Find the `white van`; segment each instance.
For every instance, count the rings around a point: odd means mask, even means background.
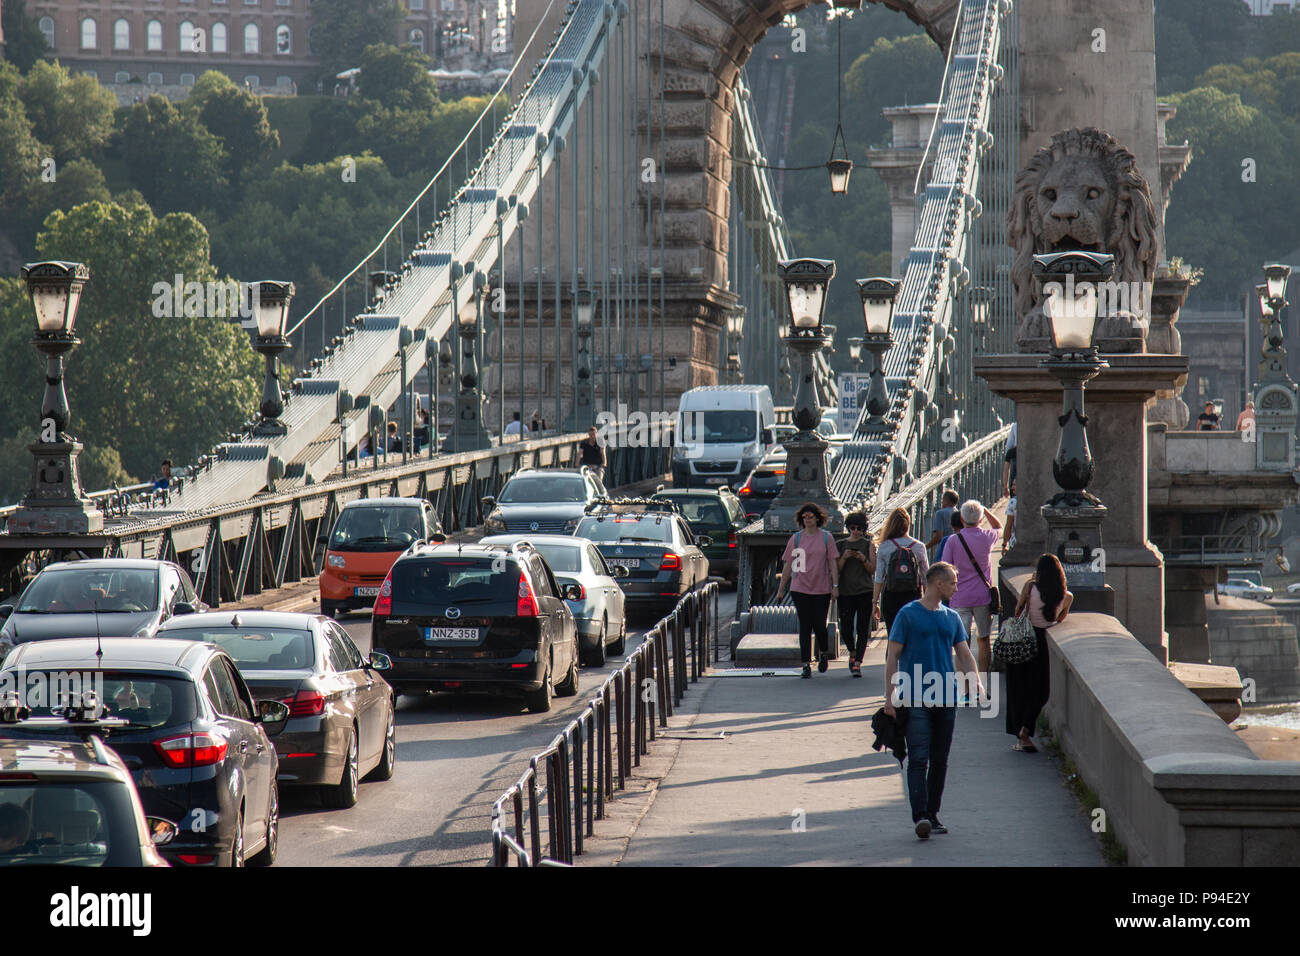
[[[742,482],[774,442],[773,429],[775,418],[772,396],[768,385],[724,385],[693,388],[681,395],[676,424],[676,441],[672,462],[673,481],[676,487],[731,485],[734,489]]]

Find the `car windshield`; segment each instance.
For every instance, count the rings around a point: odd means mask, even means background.
[[[38,574],[25,591],[17,609],[18,613],[125,613],[155,611],[158,606],[158,571],[152,568],[101,568],[45,570]]]
[[[553,571],[557,573],[564,572],[575,573],[581,571],[581,546],[574,546],[548,542],[533,544],[536,549],[546,561]]]
[[[675,503],[683,518],[692,526],[696,525],[714,527],[727,526],[729,521],[722,504],[715,499],[696,496],[664,496]]]
[[[530,476],[514,478],[508,481],[498,500],[502,503],[529,503],[580,502],[586,500],[586,487],[582,478],[575,476]]]
[[[622,541],[667,542],[672,540],[670,519],[662,515],[623,516],[599,518],[591,517],[583,519],[579,524],[575,534],[598,543],[606,543]]]
[[[32,717],[60,716],[70,701],[79,699],[87,691],[94,692],[102,707],[101,717],[124,719],[137,729],[151,729],[178,725],[195,719],[197,713],[194,686],[191,682],[179,677],[164,677],[141,672],[78,670],[71,664],[69,669],[56,671],[6,670],[0,677],[0,687],[12,681],[15,673],[21,673],[24,703],[31,708]]]
[[[375,506],[345,508],[337,519],[328,548],[335,551],[367,551],[378,552],[404,550],[413,542],[423,536],[421,510],[416,506]]]
[[[240,671],[289,670],[313,669],[315,661],[312,636],[309,630],[286,628],[228,627],[195,627],[171,629],[161,632],[161,636],[216,643],[232,657]]]
[[[752,410],[715,410],[683,412],[682,442],[707,444],[748,443],[755,441],[757,436],[757,414]]]
[[[473,555],[439,557],[399,561],[392,569],[392,592],[393,614],[401,614],[401,605],[460,605],[491,602],[507,599],[513,604],[517,595],[519,572],[516,563],[503,553],[494,557]]]
[[[0,779],[0,867],[62,865],[93,867],[138,864],[139,827],[127,785],[111,781],[48,782],[43,780],[13,784]]]

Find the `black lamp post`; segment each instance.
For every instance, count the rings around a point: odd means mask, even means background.
[[[46,384],[42,405],[38,441],[28,446],[34,457],[30,487],[19,509],[10,516],[7,526],[10,534],[37,533],[85,534],[103,530],[103,516],[82,493],[76,459],[84,446],[66,432],[71,417],[64,387],[64,356],[80,343],[74,332],[76,316],[84,286],[89,278],[89,269],[83,263],[56,261],[25,264],[20,271],[36,312],[36,329],[31,343],[47,357]]]
[[[1282,314],[1288,305],[1286,293],[1292,267],[1279,262],[1263,266],[1266,282],[1256,287],[1260,305],[1263,334],[1258,382],[1254,395],[1256,407],[1255,443],[1257,469],[1269,471],[1291,471],[1297,466],[1294,436],[1300,404],[1300,393],[1295,382],[1290,378]]]
[[[887,424],[884,418],[889,409],[889,399],[885,384],[883,357],[893,344],[891,330],[894,305],[900,286],[899,281],[883,277],[856,280],[862,307],[866,332],[860,344],[872,354],[870,386],[867,393],[866,406],[869,416],[859,426],[859,435],[877,434],[886,430]]]
[[[764,517],[764,528],[772,530],[794,527],[794,512],[805,502],[815,502],[828,515],[827,528],[842,527],[843,507],[830,491],[827,482],[826,459],[827,443],[816,430],[823,415],[814,380],[813,356],[826,345],[823,321],[829,285],[835,271],[835,261],[806,258],[780,261],[780,275],[786,290],[790,320],[785,340],[796,360],[797,378],[793,409],[793,421],[799,431],[784,443],[787,453],[786,477],[781,491]]]
[[[450,450],[454,452],[472,451],[487,448],[491,441],[483,426],[481,382],[477,354],[477,342],[487,281],[486,274],[475,271],[473,283],[473,304],[467,303],[457,314],[459,335],[461,339],[460,390],[457,399],[457,417],[453,435],[449,438]]]
[[[728,347],[726,359],[727,365],[727,378],[731,384],[743,384],[743,370],[740,353],[740,345],[743,340],[744,327],[746,311],[743,306],[737,305],[731,309],[727,311],[725,320]]]
[[[570,431],[586,430],[595,421],[593,372],[589,345],[593,332],[595,306],[598,296],[593,289],[579,289],[574,295],[574,319],[578,343],[578,350],[574,366],[574,405],[567,426]]]
[[[1099,357],[1093,338],[1097,315],[1099,286],[1114,274],[1113,255],[1074,251],[1033,256],[1033,273],[1043,298],[1044,310],[1052,327],[1053,349],[1041,365],[1063,385],[1062,430],[1052,468],[1054,479],[1061,490],[1040,509],[1048,526],[1048,548],[1061,559],[1069,584],[1100,589],[1105,585],[1100,528],[1106,509],[1087,489],[1095,467],[1087,440],[1084,385],[1110,364]]]
[[[851,337],[847,340],[850,358],[855,372],[861,368],[862,361],[863,337]]]
[[[264,280],[254,285],[254,306],[256,334],[252,344],[254,350],[266,358],[266,375],[260,409],[262,420],[252,431],[255,436],[266,437],[287,435],[287,427],[278,419],[285,409],[279,381],[279,356],[291,346],[285,334],[290,302],[294,293],[294,283]]]

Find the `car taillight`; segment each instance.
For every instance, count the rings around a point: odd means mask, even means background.
[[[372,618],[391,616],[392,573],[390,569],[379,590],[373,609]]]
[[[535,595],[527,578],[521,572],[519,580],[516,615],[536,617],[539,613],[539,607]]]
[[[212,863],[215,859],[215,855],[183,854],[179,854],[177,858],[183,863],[191,865],[204,865]]]
[[[290,708],[290,717],[316,716],[322,714],[325,708],[325,696],[318,691],[312,690],[297,691],[297,693],[291,697],[281,700]]]
[[[775,476],[784,476],[787,471],[783,468],[779,469],[774,469],[772,473]]]
[[[227,741],[218,735],[209,733],[191,733],[168,738],[154,742],[154,746],[165,763],[172,768],[181,768],[206,766],[220,763],[224,759],[228,746]]]
[[[738,545],[738,540],[736,532],[733,531],[728,533],[728,549],[735,549]]]
[[[751,489],[748,481],[739,489],[738,494],[741,495],[748,495],[752,494],[752,489]]]
[[[660,570],[679,570],[681,567],[681,562],[678,555],[666,552],[663,556]]]

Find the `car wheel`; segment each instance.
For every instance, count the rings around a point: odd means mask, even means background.
[[[609,653],[618,656],[624,655],[626,650],[626,614],[620,625],[619,636],[609,647]]]
[[[579,669],[578,656],[575,652],[569,670],[565,678],[556,688],[555,692],[557,696],[570,697],[577,695],[579,687]]]
[[[320,603],[322,615],[333,618],[337,618],[338,614],[338,608],[336,603],[322,600]]]
[[[244,866],[244,840],[243,836],[244,820],[244,813],[241,806],[236,822],[236,826],[234,838],[232,844],[231,868],[239,868]]]
[[[269,867],[274,863],[278,852],[278,827],[279,819],[278,782],[273,782],[270,795],[267,822],[267,835],[266,844],[260,852],[248,861],[248,865],[255,867]]]
[[[382,781],[391,779],[394,773],[395,765],[395,720],[396,698],[390,700],[390,707],[383,750],[380,763],[371,772],[367,779]]]
[[[602,621],[601,631],[598,636],[595,649],[588,654],[587,664],[591,666],[600,667],[606,663],[606,646],[608,626],[608,621],[606,617]]]
[[[541,686],[538,690],[525,693],[525,701],[530,713],[542,713],[550,711],[552,702],[551,667],[548,663],[548,668]]]
[[[355,724],[349,736],[346,762],[340,783],[331,787],[325,787],[322,796],[327,806],[338,809],[354,807],[357,801],[359,779],[358,735]]]

